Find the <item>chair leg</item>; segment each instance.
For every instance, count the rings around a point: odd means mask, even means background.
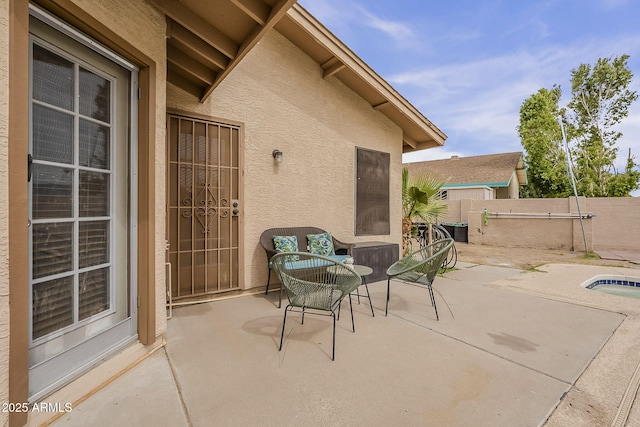
[[[363,283],[365,287],[365,289],[367,293],[367,297],[369,301],[370,307],[372,313],[372,317],[375,317],[374,311],[373,309],[372,302],[368,288],[368,286],[366,281],[363,277]]]
[[[336,360],[335,359],[335,346],[336,326],[336,316],[334,312],[333,311],[331,315],[333,319],[333,330],[332,349],[332,361]]]
[[[269,294],[268,293],[270,282],[271,272],[271,268],[268,268],[268,279],[265,292],[265,295]]]
[[[349,294],[349,300],[351,316],[352,324],[352,330],[355,334],[355,328],[353,312],[352,302],[351,298],[351,294]]]
[[[435,298],[432,287],[430,284],[429,289],[430,295],[432,304],[434,308],[436,316],[436,320],[439,321],[438,311],[437,310]]]
[[[287,306],[284,311],[283,323],[282,328],[281,335],[281,339],[279,349],[279,351],[281,351],[283,343],[284,333],[285,329],[287,312],[290,306]]]
[[[283,289],[283,285],[281,284],[279,292],[279,295],[278,308],[281,308],[282,300]],[[265,293],[265,295],[267,295],[269,290],[271,274],[271,268],[269,268],[268,273],[268,279],[266,288]]]
[[[388,278],[387,289],[386,301],[385,310],[385,316],[387,316],[388,311],[388,307],[390,296],[390,278]]]

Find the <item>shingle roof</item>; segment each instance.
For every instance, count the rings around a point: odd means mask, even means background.
[[[405,164],[410,173],[425,173],[447,182],[445,187],[466,186],[480,185],[492,187],[503,187],[508,186],[514,173],[517,173],[520,185],[526,184],[526,178],[521,152],[508,153],[463,157],[454,156],[449,159],[437,160],[409,163]]]

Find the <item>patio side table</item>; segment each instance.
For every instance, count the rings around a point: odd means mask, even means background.
[[[370,295],[368,288],[366,277],[373,273],[373,268],[363,265],[359,265],[355,264],[352,266],[357,273],[362,277],[362,286],[364,284],[367,295],[361,297],[369,299],[369,301],[372,317],[376,317],[375,316],[372,303]],[[356,290],[358,301],[358,305],[360,302],[359,286]]]
[[[366,295],[362,295],[362,298],[367,298],[369,301],[372,317],[376,317],[375,316],[371,299],[367,284],[366,277],[373,273],[373,269],[367,266],[354,264],[355,265],[350,265],[362,278],[362,283],[360,286],[365,285]],[[356,290],[356,294],[358,299],[358,303],[360,303],[360,299],[361,295],[359,293],[359,286]],[[338,319],[339,321],[340,310],[341,303],[338,310]],[[351,298],[352,294],[349,294],[349,298]]]

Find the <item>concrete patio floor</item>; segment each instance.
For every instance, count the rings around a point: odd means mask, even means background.
[[[376,317],[372,317],[366,301],[354,307],[356,333],[352,333],[346,303],[336,331],[336,361],[331,361],[331,321],[329,317],[307,316],[301,326],[299,314],[288,317],[284,349],[278,352],[283,310],[277,308],[277,294],[245,296],[174,309],[166,336],[166,345],[53,421],[52,426],[292,426],[296,425],[383,426],[546,426],[640,425],[640,404],[634,402],[640,357],[640,301],[583,289],[579,284],[597,274],[623,274],[640,276],[640,270],[607,266],[556,264],[541,266],[532,271],[459,262],[456,269],[435,280],[440,321],[436,321],[426,290],[393,282],[388,318],[384,316],[386,282],[369,284]]]

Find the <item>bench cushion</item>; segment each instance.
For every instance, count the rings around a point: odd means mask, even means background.
[[[308,262],[304,261],[287,261],[286,266],[289,269],[308,268]],[[352,257],[349,255],[333,255],[328,257],[341,263],[346,259]],[[273,267],[272,262],[269,262],[269,268],[272,269]],[[327,266],[331,265],[327,261]]]

